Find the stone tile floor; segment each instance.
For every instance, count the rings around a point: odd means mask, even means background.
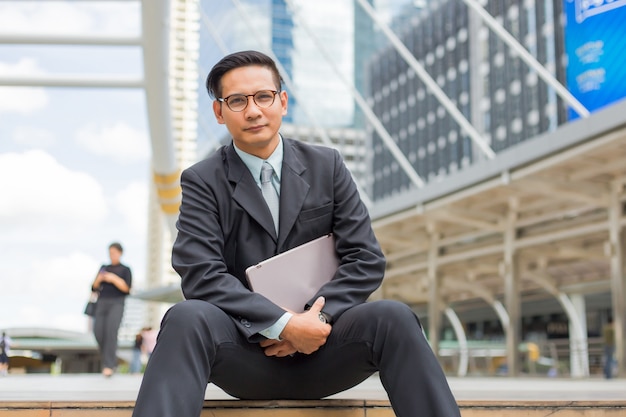
[[[600,378],[578,379],[524,377],[520,378],[492,377],[450,377],[448,381],[457,401],[498,401],[502,400],[523,401],[626,401],[626,379],[605,380]],[[98,374],[74,374],[58,375],[36,374],[13,374],[0,378],[0,401],[134,401],[141,382],[142,375],[115,375],[111,378],[105,378]],[[372,377],[352,389],[330,397],[340,399],[386,400],[387,396],[378,378]],[[216,400],[232,398],[213,385],[208,385],[205,399]]]

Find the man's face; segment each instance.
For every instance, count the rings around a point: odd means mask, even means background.
[[[114,247],[110,247],[109,250],[109,254],[111,262],[111,264],[116,264],[120,263],[121,256],[122,254],[118,249]]]
[[[248,103],[245,109],[239,112],[232,111],[225,103],[214,100],[213,109],[218,123],[226,125],[237,147],[246,152],[264,159],[268,158],[279,143],[279,137],[278,133],[282,120],[282,116],[287,113],[287,94],[284,90],[276,95],[273,105],[266,108],[258,107],[252,98],[248,96]],[[230,70],[221,78],[222,98],[228,97],[234,94],[250,95],[262,90],[277,90],[271,71],[265,67],[255,66],[247,66]]]

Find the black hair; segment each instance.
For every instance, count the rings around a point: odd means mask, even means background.
[[[259,66],[267,68],[271,71],[278,91],[282,90],[282,78],[273,59],[267,55],[257,51],[250,50],[232,53],[221,59],[218,63],[214,65],[207,77],[206,86],[209,96],[213,98],[217,98],[221,97],[222,91],[221,81],[223,76],[229,71],[237,68],[249,66]]]
[[[117,242],[114,242],[109,245],[109,249],[111,248],[113,248],[117,249],[120,253],[123,253],[123,248],[121,244]]]

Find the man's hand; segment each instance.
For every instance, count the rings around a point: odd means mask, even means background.
[[[295,347],[287,340],[282,340],[268,339],[260,342],[260,346],[264,348],[264,351],[267,357],[268,356],[285,357],[286,356],[295,354],[297,351]]]
[[[287,341],[296,351],[306,354],[310,354],[316,351],[326,343],[327,338],[331,331],[331,326],[319,320],[319,314],[325,303],[324,297],[319,297],[308,311],[298,314],[294,314],[288,322],[281,334],[282,342],[275,341],[279,344]]]
[[[128,293],[130,290],[130,288],[124,279],[113,273],[109,272],[103,272],[102,275],[102,281],[107,282],[117,287],[120,291]]]

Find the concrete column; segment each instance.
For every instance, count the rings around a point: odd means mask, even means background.
[[[430,247],[428,257],[428,270],[429,292],[428,317],[429,329],[429,341],[435,355],[439,358],[439,347],[441,324],[441,313],[442,309],[440,297],[440,284],[437,278],[437,259],[439,250],[438,246],[439,237],[434,225],[432,223],[427,226],[430,233],[431,239]]]
[[[469,353],[466,332],[456,312],[452,308],[448,307],[445,310],[445,314],[452,325],[459,345],[459,363],[457,372],[457,376],[461,377],[467,375],[469,360]]]
[[[536,272],[526,271],[525,276],[539,284],[557,299],[561,305],[568,318],[569,328],[570,356],[570,369],[572,377],[589,377],[589,366],[587,333],[585,303],[584,297],[579,294],[568,295],[559,289],[549,275],[545,273],[545,268],[548,261],[544,258],[540,258],[539,261],[541,272]]]
[[[587,339],[586,304],[583,294],[570,294],[569,298],[574,310],[574,314],[576,314],[577,322],[574,326],[571,318],[569,322],[570,348],[570,365],[572,377],[589,377],[589,364]]]
[[[506,333],[506,341],[508,376],[517,376],[520,374],[521,366],[518,349],[521,339],[521,301],[519,291],[519,267],[516,257],[514,243],[516,236],[516,231],[517,209],[518,203],[517,199],[511,199],[509,206],[509,211],[507,215],[504,236],[504,250],[502,268],[501,273],[504,281],[505,299],[505,306],[508,312],[510,321],[510,325]]]
[[[623,208],[621,200],[624,184],[620,182],[615,182],[612,186],[610,195],[609,214],[609,249],[611,276],[611,290],[616,348],[615,352],[618,369],[618,377],[622,378],[626,377],[626,344],[623,339],[626,335],[626,286],[624,272],[624,263],[626,256],[626,240],[621,222],[623,215]]]

